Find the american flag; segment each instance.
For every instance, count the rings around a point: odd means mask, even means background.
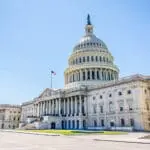
[[[56,75],[56,74],[52,69],[51,74]]]

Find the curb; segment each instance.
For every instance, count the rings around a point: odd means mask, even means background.
[[[10,131],[6,130],[8,131],[4,130],[0,130],[0,131],[5,132],[19,133],[23,134],[27,134],[38,135],[51,136],[61,136],[58,134],[49,134],[39,133],[29,132],[15,131]]]
[[[114,142],[119,142],[126,143],[130,143],[143,144],[150,144],[150,142],[142,142],[138,141],[140,142],[132,141],[126,141],[112,140],[108,140],[96,139],[92,139],[95,141],[101,141]]]

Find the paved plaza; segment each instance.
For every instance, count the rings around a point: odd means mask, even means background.
[[[148,144],[148,142],[150,143],[150,140],[141,140],[141,142],[145,142],[145,144],[139,143],[127,143],[127,140],[132,142],[136,142],[136,138],[144,135],[146,134],[140,133],[129,133],[129,135],[95,135],[67,136],[50,136],[40,135],[26,134],[20,133],[4,132],[0,131],[0,150],[83,150],[110,150],[137,150],[149,150],[150,148],[150,144]],[[101,140],[108,140],[106,139],[119,140],[125,140],[126,142],[122,142],[102,141],[98,141]]]

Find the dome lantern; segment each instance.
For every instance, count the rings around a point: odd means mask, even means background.
[[[93,33],[93,27],[91,23],[90,16],[88,13],[87,20],[87,25],[86,23],[85,29],[86,35],[92,35]]]

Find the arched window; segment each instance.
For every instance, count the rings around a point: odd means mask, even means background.
[[[63,119],[61,123],[62,129],[64,129],[65,128]]]
[[[76,64],[78,64],[78,59],[76,57]]]
[[[95,73],[96,72],[92,71],[92,79],[95,79]]]
[[[105,62],[105,57],[103,57],[103,61]]]
[[[93,106],[93,112],[95,115],[97,111],[96,110],[97,105],[95,103]]]
[[[121,120],[121,126],[124,127],[125,126],[125,122],[123,118]]]
[[[85,80],[85,72],[83,72],[83,80]]]
[[[73,83],[74,81],[74,73],[73,75]]]
[[[109,111],[112,112],[113,110],[113,104],[111,100],[109,103]]]
[[[98,61],[98,57],[96,55],[95,60]]]
[[[89,62],[89,56],[87,56],[87,62]]]
[[[77,129],[79,129],[79,120],[77,120]]]
[[[74,130],[75,126],[75,122],[76,121],[72,120],[72,127]]]
[[[69,119],[68,123],[68,127],[70,130],[71,126],[71,121]]]
[[[94,61],[94,59],[92,55],[91,57],[91,61]]]
[[[94,120],[94,127],[97,127],[97,122],[98,121]]]
[[[108,80],[110,80],[110,72],[108,72]]]
[[[85,57],[83,57],[83,62],[85,62]]]
[[[86,129],[86,120],[83,120],[83,129]]]
[[[118,92],[118,95],[121,96],[122,94],[122,92]]]
[[[131,118],[130,121],[130,125],[133,126],[134,126],[134,119]]]
[[[80,64],[82,62],[81,58],[80,56],[79,60]]]
[[[88,80],[90,80],[90,71],[88,71]]]
[[[102,80],[104,80],[104,72],[102,70]]]
[[[102,60],[102,57],[100,55],[99,59],[101,63]]]
[[[131,94],[131,90],[129,90],[128,89],[127,94]]]
[[[97,78],[99,81],[99,71],[97,71]]]

